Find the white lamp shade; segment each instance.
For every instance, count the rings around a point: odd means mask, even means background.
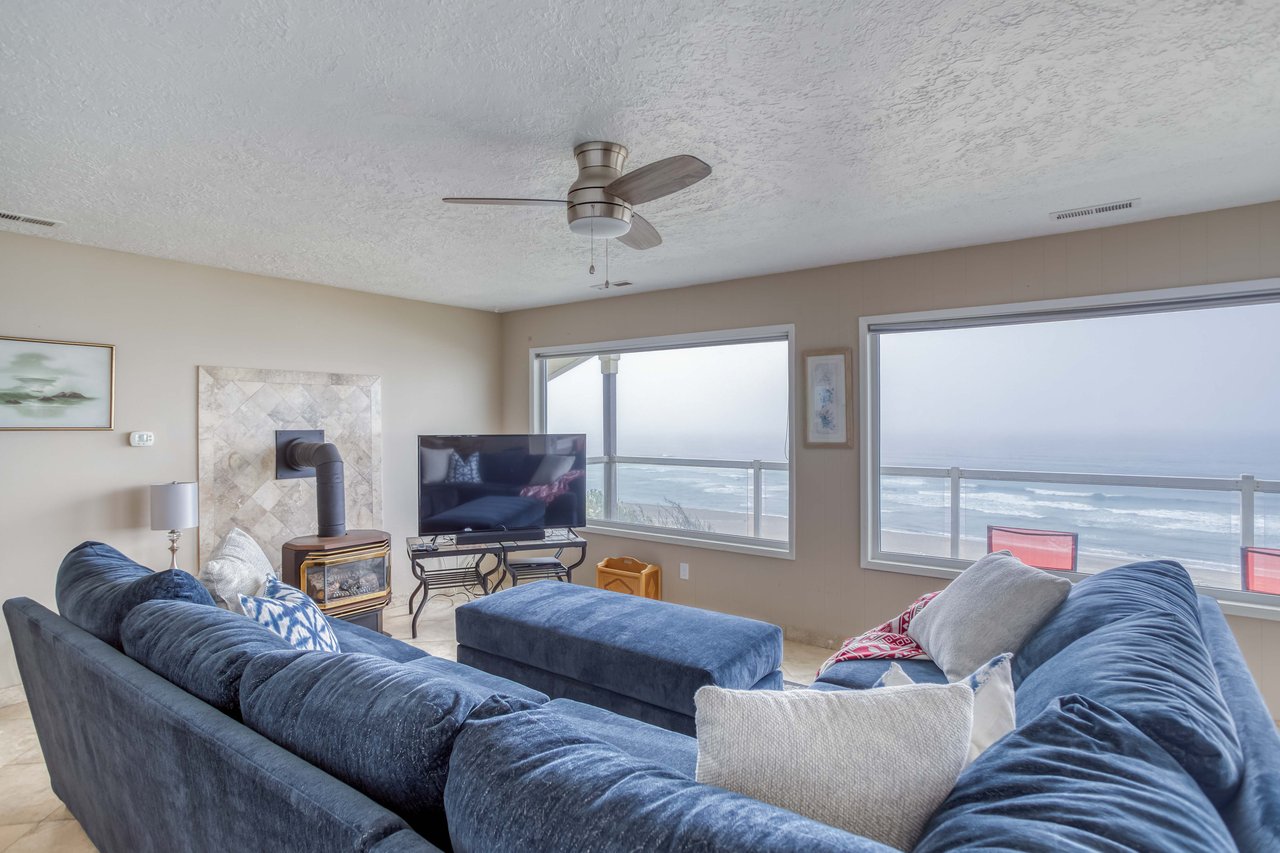
[[[179,530],[199,527],[198,487],[196,482],[174,482],[165,484],[151,485],[150,490],[150,517],[152,530]]]

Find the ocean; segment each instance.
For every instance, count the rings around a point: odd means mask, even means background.
[[[966,480],[961,488],[963,555],[976,557],[985,547],[986,526],[992,524],[1078,532],[1082,564],[1101,566],[1141,559],[1175,559],[1216,585],[1237,586],[1240,542],[1240,498],[1238,493]],[[1190,434],[958,438],[954,436],[900,436],[884,445],[885,466],[949,467],[1194,477],[1234,478],[1246,473],[1262,479],[1280,480],[1280,444],[1275,434],[1256,432],[1227,437]],[[740,514],[745,520],[751,512],[751,472],[710,468],[680,468],[656,465],[619,466],[619,499],[625,502],[654,506],[673,501],[690,511]],[[898,540],[923,542],[922,536],[945,536],[949,528],[949,482],[944,479],[886,475],[881,482],[881,522],[885,532],[919,535]],[[1255,544],[1280,548],[1280,495],[1258,493],[1255,506]],[[786,518],[788,493],[786,472],[764,472],[764,514]],[[589,486],[600,488],[599,466],[591,466]]]

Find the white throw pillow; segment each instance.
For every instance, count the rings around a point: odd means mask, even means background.
[[[1011,665],[1012,655],[1005,653],[989,661],[961,682],[968,685],[974,692],[973,725],[966,765],[973,762],[981,753],[1016,727],[1016,707]],[[893,662],[874,687],[906,686],[916,684],[897,662]]]
[[[530,485],[547,485],[553,483],[569,471],[572,467],[575,458],[569,456],[555,455],[545,455],[541,461],[529,484]]]
[[[731,690],[709,686],[699,689],[695,696],[698,749],[696,781],[734,791],[903,850],[911,849],[929,818],[951,791],[969,750],[974,691],[962,684],[892,687],[876,690],[818,691]]]
[[[421,476],[424,483],[441,483],[445,481],[448,471],[450,459],[454,451],[449,448],[440,449],[432,448],[421,448],[422,464]]]
[[[260,595],[268,578],[275,576],[274,568],[262,549],[252,537],[238,528],[233,528],[216,548],[200,574],[200,579],[218,606],[233,612],[244,613],[239,600],[240,595],[255,596]]]
[[[1005,652],[1018,653],[1024,644],[1062,603],[1071,589],[1071,582],[1065,577],[1025,565],[1006,550],[987,555],[970,566],[915,615],[907,631],[952,682],[958,681],[976,670],[984,663]]]

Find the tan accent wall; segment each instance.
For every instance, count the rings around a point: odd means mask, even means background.
[[[533,347],[794,322],[797,350],[850,346],[857,352],[857,321],[860,316],[1175,287],[1280,276],[1280,202],[1041,238],[849,264],[503,314],[505,429],[524,432],[529,426],[529,349]],[[915,597],[940,585],[935,579],[860,569],[858,451],[799,448],[795,451],[797,537],[795,561],[592,535],[588,567],[606,555],[627,555],[664,566],[663,588],[666,599],[764,619],[780,624],[795,638],[829,643],[869,627],[899,612]],[[1275,715],[1280,713],[1280,622],[1232,618],[1232,626]],[[690,581],[679,580],[677,565],[690,563]],[[592,583],[593,571],[585,571],[578,580]]]
[[[383,377],[384,524],[393,536],[394,591],[409,594],[409,573],[403,550],[404,537],[416,534],[416,434],[496,431],[500,423],[499,369],[500,323],[497,315],[138,256],[0,232],[0,335],[111,343],[116,346],[116,430],[109,432],[0,432],[0,599],[27,595],[53,608],[55,574],[62,555],[86,538],[106,541],[146,565],[164,569],[168,559],[166,535],[149,530],[148,484],[197,477],[197,365],[215,365],[364,374]],[[0,687],[18,682],[8,631],[0,631]],[[193,569],[197,545],[190,530],[181,545],[180,566]],[[129,431],[154,431],[154,447],[129,448]]]

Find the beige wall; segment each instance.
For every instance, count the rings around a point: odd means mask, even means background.
[[[55,572],[63,553],[83,539],[102,539],[152,568],[167,566],[166,537],[148,530],[147,484],[196,478],[196,365],[259,367],[380,375],[383,379],[384,525],[393,535],[394,584],[398,595],[410,591],[402,538],[416,533],[416,434],[494,430],[499,427],[499,320],[498,315],[231,272],[0,232],[0,335],[100,342],[116,345],[116,430],[109,432],[0,432],[0,599],[27,595],[52,607]],[[7,630],[0,641],[0,687],[18,682]],[[129,431],[153,430],[157,441],[152,448],[129,448]],[[186,541],[180,554],[184,568],[194,567],[195,541]]]
[[[852,264],[504,314],[503,412],[507,431],[528,429],[529,347],[794,322],[797,350],[850,345],[857,352],[857,321],[860,316],[1234,281],[1280,276],[1280,202],[1056,236]],[[859,568],[859,471],[856,450],[798,449],[795,458],[797,534],[795,561],[593,535],[589,566],[603,556],[625,554],[664,565],[663,593],[671,600],[761,618],[783,625],[796,637],[833,642],[896,614],[915,597],[940,585],[932,579]],[[1275,714],[1280,715],[1280,657],[1265,651],[1280,648],[1280,622],[1233,618],[1231,624]],[[676,569],[679,561],[691,564],[690,581],[680,581]],[[590,583],[594,573],[587,571],[579,579]]]

